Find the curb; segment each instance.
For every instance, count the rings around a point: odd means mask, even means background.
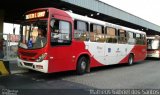
[[[11,71],[11,74],[19,74],[28,72],[28,70],[14,70],[16,71]]]

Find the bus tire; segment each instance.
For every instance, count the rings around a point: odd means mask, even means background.
[[[76,71],[77,69],[77,74],[81,75],[87,72],[88,65],[89,63],[88,64],[89,60],[84,56],[83,56],[79,58],[77,64],[77,66]]]
[[[128,58],[128,63],[129,67],[131,65],[133,65],[134,59],[134,58],[133,54],[130,54]]]

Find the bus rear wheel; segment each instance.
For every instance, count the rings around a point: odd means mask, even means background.
[[[133,54],[130,54],[128,60],[128,65],[133,65],[134,58]]]
[[[87,72],[88,67],[89,63],[89,60],[85,57],[83,56],[79,58],[77,64],[77,68],[76,69],[78,74],[81,75]]]

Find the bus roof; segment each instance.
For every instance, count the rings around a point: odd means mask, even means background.
[[[105,26],[112,27],[124,30],[136,33],[145,34],[147,34],[145,32],[138,30],[133,29],[126,27],[118,25],[103,21],[92,18],[85,16],[84,16],[77,14],[67,11],[64,12],[68,13],[73,19],[76,19],[82,21],[86,21],[87,22],[96,24]]]
[[[160,39],[160,36],[158,35],[149,35],[145,38],[150,39]]]
[[[98,24],[99,25],[111,27],[124,30],[129,31],[134,33],[145,34],[147,34],[143,31],[137,30],[123,26],[118,25],[103,21],[92,18],[85,16],[84,16],[70,12],[71,11],[66,11],[55,8],[49,8],[51,7],[47,8],[40,8],[34,9],[30,11],[26,12],[26,13],[38,10],[51,10],[52,12],[59,13],[61,11],[62,14],[63,12],[63,11],[67,13],[69,15],[74,19],[75,19],[88,22],[91,23]]]

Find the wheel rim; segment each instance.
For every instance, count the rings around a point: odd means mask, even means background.
[[[86,68],[86,62],[84,61],[82,61],[81,66],[82,70],[85,70]]]
[[[129,59],[129,64],[131,65],[133,62],[133,58],[131,56]]]

